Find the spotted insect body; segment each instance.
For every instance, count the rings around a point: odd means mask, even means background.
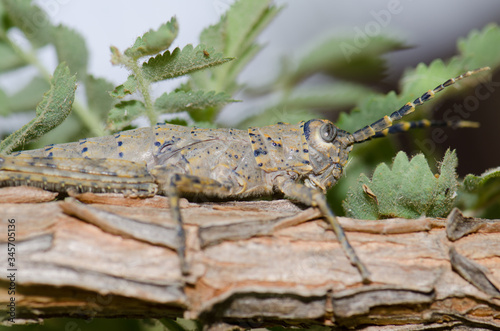
[[[177,221],[180,238],[184,242],[184,234],[179,206],[179,196],[201,194],[208,197],[239,198],[280,193],[305,204],[317,207],[332,226],[348,258],[359,271],[364,282],[369,282],[369,272],[353,250],[335,216],[327,204],[324,194],[340,178],[354,144],[391,133],[429,125],[443,125],[443,123],[424,121],[393,125],[393,122],[408,114],[447,86],[486,68],[482,68],[449,80],[393,113],[351,134],[338,128],[329,121],[316,119],[296,124],[279,123],[274,125],[246,130],[190,128],[167,124],[159,124],[151,128],[143,128],[117,133],[111,136],[85,139],[78,142],[54,145],[35,150],[18,152],[7,156],[0,156],[0,187],[26,185],[62,192],[116,192],[131,196],[146,197],[162,193],[170,198],[172,218]],[[183,244],[179,250],[180,264],[184,271],[188,271]],[[472,126],[471,122],[444,123],[455,126]]]

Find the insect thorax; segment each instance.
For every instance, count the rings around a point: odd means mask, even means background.
[[[319,129],[326,124],[334,126],[328,120],[312,120],[295,124],[280,123],[260,128],[249,128],[248,133],[250,138],[254,156],[258,165],[266,172],[287,171],[297,174],[298,178],[303,180],[307,186],[318,188],[324,191],[335,184],[342,174],[342,169],[346,165],[348,155],[352,147],[352,142],[347,138],[351,135],[335,128],[337,136],[330,142],[323,141],[319,134]]]

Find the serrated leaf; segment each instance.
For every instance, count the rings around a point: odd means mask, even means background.
[[[223,16],[219,22],[206,28],[201,32],[200,37],[200,42],[206,45],[209,45],[218,51],[222,52],[225,48],[225,33],[227,16]]]
[[[146,109],[144,104],[140,101],[136,100],[131,100],[127,101],[123,101],[114,106],[110,111],[108,117],[108,124],[107,129],[112,131],[116,131],[121,130],[127,126],[135,119],[140,116],[145,114]]]
[[[467,175],[463,182],[463,190],[459,194],[460,202],[467,208],[473,210],[476,215],[489,218],[498,218],[500,211],[499,200],[500,202],[500,167],[487,170],[479,176],[471,174]]]
[[[110,93],[111,96],[115,98],[121,99],[125,97],[134,93],[137,89],[137,81],[134,75],[129,75],[125,83],[118,86],[111,92]]]
[[[168,49],[177,36],[178,32],[178,24],[176,19],[174,16],[170,21],[162,25],[156,30],[150,30],[141,37],[137,38],[133,46],[125,50],[124,54],[136,60],[141,57],[149,55],[153,55],[162,51]]]
[[[255,44],[255,40],[260,33],[278,13],[280,8],[270,5],[272,1],[266,0],[241,0],[234,3],[218,23],[203,30],[200,36],[201,43],[212,46],[218,51],[224,51],[224,54],[236,57],[237,60],[226,65],[203,72],[196,73],[192,75],[191,82],[196,89],[225,91],[231,94],[237,91],[240,87],[236,82],[236,78],[246,65],[257,53],[261,49],[260,45]]]
[[[422,154],[417,154],[410,162],[404,152],[399,152],[393,162],[392,169],[385,164],[378,165],[370,181],[364,174],[360,176],[355,186],[350,188],[343,204],[344,209],[349,217],[369,219],[374,219],[394,217],[417,218],[422,216],[435,217],[445,217],[450,211],[455,199],[458,185],[456,173],[457,160],[455,152],[447,151],[440,168],[440,176],[435,176],[430,169],[425,158]]]
[[[500,29],[496,24],[492,23],[483,28],[481,31],[474,30],[464,39],[460,39],[458,42],[458,49],[464,58],[470,69],[473,69],[485,66],[489,66],[493,68],[500,66]]]
[[[4,72],[10,70],[18,68],[27,64],[25,60],[17,54],[11,46],[3,41],[0,41],[0,72]]]
[[[500,167],[495,168],[489,169],[482,174],[478,176],[472,174],[468,174],[464,179],[463,183],[466,190],[471,191],[477,190],[479,188],[483,185],[485,185],[488,181],[493,180],[496,178],[500,178]]]
[[[151,59],[143,64],[142,69],[145,77],[153,82],[173,78],[191,73],[195,71],[201,70],[222,64],[232,60],[231,58],[224,58],[222,53],[215,53],[214,48],[209,48],[201,44],[195,48],[191,45],[187,45],[181,51],[178,47],[171,53],[168,51]]]
[[[52,31],[53,27],[49,19],[44,11],[36,5],[32,5],[31,0],[3,0],[4,7],[7,14],[7,18],[11,24],[19,28],[34,47],[39,48],[48,44],[52,38]]]
[[[38,138],[58,125],[68,116],[71,110],[76,88],[76,77],[71,75],[68,67],[62,62],[56,69],[50,83],[52,88],[43,96],[43,100],[36,106],[36,117],[31,121],[20,129],[9,136],[5,140],[0,143],[0,153],[10,153],[14,148],[27,142]]]
[[[88,107],[90,110],[100,115],[101,118],[104,119],[111,108],[113,103],[113,99],[110,95],[110,92],[113,88],[113,84],[110,82],[102,78],[97,78],[88,74],[85,81],[85,90],[87,99]]]
[[[45,92],[50,88],[50,84],[44,79],[36,75],[30,82],[20,90],[9,97],[8,102],[9,113],[10,112],[31,111],[35,109],[37,105],[42,99]]]
[[[62,25],[59,25],[53,29],[53,36],[52,41],[55,47],[59,63],[60,62],[66,62],[72,74],[78,74],[79,79],[83,79],[86,75],[88,58],[88,52],[85,41],[81,34],[72,29]]]
[[[217,93],[213,91],[206,92],[202,91],[193,91],[187,92],[179,91],[177,92],[165,93],[155,101],[155,109],[162,113],[171,113],[185,111],[193,111],[202,110],[213,107],[219,107],[231,102],[235,102],[229,94],[223,92]]]

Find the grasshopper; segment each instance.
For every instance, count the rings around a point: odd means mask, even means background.
[[[178,251],[182,270],[186,272],[184,233],[179,205],[179,197],[200,194],[206,197],[233,199],[281,194],[307,205],[317,207],[332,227],[345,253],[352,265],[356,267],[365,283],[370,282],[370,273],[355,253],[336,217],[327,204],[325,194],[340,178],[354,144],[416,127],[440,126],[471,127],[476,123],[461,121],[452,123],[426,120],[393,124],[433,97],[438,92],[460,80],[489,68],[481,68],[450,79],[389,115],[352,133],[340,129],[328,120],[315,119],[295,124],[280,123],[264,127],[251,127],[247,131],[223,128],[219,129],[203,129],[164,124],[117,133],[111,136],[84,139],[77,142],[47,146],[41,149],[18,152],[11,155],[0,156],[0,186],[13,186],[28,185],[59,192],[113,192],[136,197],[148,197],[158,194],[167,195],[170,201],[171,215],[177,223],[178,234],[182,243]]]

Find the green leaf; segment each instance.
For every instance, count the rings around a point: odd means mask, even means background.
[[[27,62],[20,56],[14,50],[10,45],[5,42],[0,40],[0,72],[4,72],[10,70],[18,68],[27,64]]]
[[[500,167],[489,169],[479,176],[471,174],[466,176],[463,182],[463,189],[459,197],[461,203],[468,209],[473,211],[475,215],[490,218],[498,218],[500,210]]]
[[[48,44],[52,39],[52,31],[53,27],[45,12],[37,6],[31,4],[31,0],[2,0],[7,14],[7,18],[11,24],[19,28],[34,47],[39,48]]]
[[[461,63],[457,58],[445,64],[442,60],[438,59],[431,62],[430,66],[420,63],[415,69],[406,71],[401,80],[401,87],[402,91],[398,96],[393,90],[386,95],[372,94],[360,99],[357,107],[348,114],[342,113],[339,117],[337,125],[343,129],[351,132],[361,128],[366,125],[370,124],[386,115],[388,115],[402,107],[406,103],[414,100],[430,89],[439,85],[461,73],[466,72]],[[446,94],[459,92],[461,88],[480,83],[478,79],[471,78],[461,81],[453,86],[456,88],[448,88],[436,96],[436,98],[444,98]],[[433,108],[433,102],[429,101],[415,110],[415,114],[405,120],[428,117],[428,110]]]
[[[232,60],[231,58],[224,58],[221,53],[215,53],[214,49],[201,44],[195,48],[191,45],[187,45],[181,51],[178,47],[171,53],[168,51],[151,59],[143,64],[142,69],[146,78],[153,82],[173,78],[191,73],[192,72],[216,66]]]
[[[0,90],[0,116],[6,116],[10,114],[9,100],[9,96],[1,89]]]
[[[5,140],[0,143],[0,153],[10,153],[13,149],[30,141],[36,139],[57,126],[68,116],[71,110],[76,88],[76,77],[71,75],[68,67],[62,62],[56,69],[50,83],[52,88],[43,96],[43,99],[36,108],[36,117],[31,121],[20,129],[9,136]]]
[[[324,84],[310,88],[294,89],[288,98],[281,101],[278,105],[290,109],[302,108],[303,109],[317,109],[336,110],[339,108],[354,106],[359,100],[368,96],[374,93],[371,89],[367,88],[362,85],[346,82],[335,84]]]
[[[41,101],[45,92],[50,88],[50,84],[44,79],[36,75],[29,83],[20,90],[9,97],[7,106],[10,112],[31,111],[35,109],[37,104]]]
[[[493,68],[498,68],[500,65],[500,29],[496,24],[492,23],[483,28],[481,31],[474,30],[464,39],[460,39],[458,42],[458,49],[464,58],[470,69],[473,69],[485,66],[489,66]]]
[[[85,81],[85,88],[88,106],[89,109],[93,112],[99,114],[102,119],[106,118],[107,114],[112,107],[113,102],[113,98],[110,96],[110,92],[113,88],[113,84],[102,78],[97,78],[88,74]]]
[[[407,48],[401,41],[383,36],[377,36],[375,37],[368,37],[364,43],[365,47],[360,47],[354,42],[354,38],[341,38],[335,37],[328,40],[313,49],[303,57],[299,62],[296,70],[292,73],[288,79],[293,82],[298,82],[312,75],[320,72],[329,74],[346,79],[362,81],[380,81],[385,70],[385,60],[382,56],[390,52]]]
[[[174,16],[170,21],[162,25],[156,30],[150,30],[141,37],[137,38],[133,46],[125,50],[124,54],[136,60],[141,57],[158,53],[164,50],[168,49],[177,36],[178,32],[178,24],[176,19]]]
[[[224,16],[222,16],[220,22],[203,30],[200,36],[200,42],[211,46],[227,55],[236,57],[238,59],[229,64],[203,72],[194,74],[191,81],[195,88],[207,90],[225,91],[232,94],[240,88],[236,82],[236,78],[246,65],[257,53],[262,47],[255,44],[255,40],[260,33],[278,13],[280,9],[275,6],[271,6],[271,0],[241,0],[236,2],[232,5]]]
[[[165,93],[156,100],[155,105],[156,110],[162,113],[171,113],[185,111],[195,111],[202,110],[213,107],[219,107],[231,102],[235,102],[229,94],[223,92],[217,93],[214,91],[207,92],[201,91],[193,91],[187,92],[179,91],[177,92]]]
[[[207,45],[211,45],[216,50],[221,52],[225,50],[225,40],[226,20],[228,19],[224,15],[219,22],[206,28],[201,32],[200,37],[200,42]]]
[[[272,1],[268,0],[255,0],[247,1],[236,1],[227,12],[226,39],[226,45],[224,49],[226,55],[238,57],[253,43],[256,36],[266,24],[262,24],[263,19],[268,20],[270,11],[274,12],[276,7],[270,7]],[[269,16],[274,17],[274,15]]]
[[[446,64],[440,59],[433,60],[430,65],[419,63],[415,69],[411,69],[406,71],[401,79],[401,97],[404,103],[411,101],[419,97],[425,92],[466,71],[461,62],[456,58]],[[439,98],[443,98],[448,93],[454,92],[456,93],[462,85],[467,85],[467,83],[475,82],[473,78],[462,81],[453,86],[456,88],[447,89],[439,94]]]
[[[135,119],[140,116],[145,114],[146,109],[144,104],[140,101],[136,100],[131,100],[127,101],[123,101],[114,106],[109,112],[107,129],[112,131],[116,131],[121,130],[127,126]]]
[[[88,56],[88,52],[84,38],[76,31],[62,25],[59,25],[53,29],[53,36],[52,41],[55,47],[59,63],[60,62],[66,62],[72,74],[78,74],[79,79],[85,78],[87,68]]]
[[[110,94],[112,97],[120,99],[124,98],[125,96],[133,94],[137,89],[137,81],[134,75],[129,75],[125,83],[116,87]]]
[[[399,152],[395,158],[391,169],[385,164],[380,164],[376,169],[371,180],[363,174],[359,177],[355,186],[350,188],[343,204],[344,209],[349,217],[369,219],[389,218],[393,217],[416,218],[423,216],[434,217],[444,217],[451,211],[457,192],[458,185],[456,172],[457,160],[455,152],[447,150],[440,168],[440,176],[435,175],[431,171],[423,154],[417,154],[410,162],[404,152]]]
[[[500,167],[496,167],[498,168],[493,168],[486,171],[482,174],[478,176],[472,174],[468,174],[464,179],[463,183],[466,190],[471,191],[477,190],[488,182],[492,180],[495,180],[495,178],[500,178]]]
[[[296,109],[290,110],[285,107],[276,106],[278,107],[270,107],[259,113],[251,116],[245,119],[237,125],[239,128],[244,129],[251,127],[260,127],[275,124],[279,122],[290,123],[297,123],[301,121],[307,121],[316,118],[320,118],[321,116],[313,111],[308,109]]]

